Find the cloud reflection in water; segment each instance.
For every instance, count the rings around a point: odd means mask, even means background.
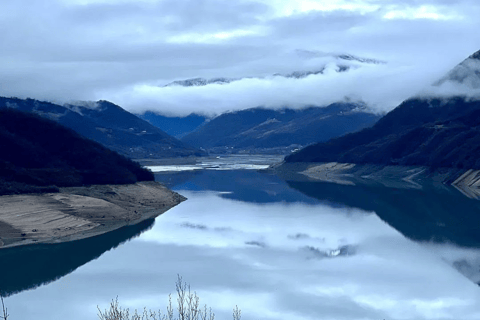
[[[379,219],[375,214],[355,209],[333,208],[323,205],[287,204],[252,204],[225,199],[214,193],[187,192],[188,201],[168,212],[158,220],[153,230],[141,236],[140,240],[160,246],[176,246],[172,260],[185,261],[193,250],[196,254],[195,260],[186,268],[180,268],[185,278],[190,280],[202,297],[208,297],[209,304],[225,309],[225,314],[234,303],[242,306],[244,318],[273,319],[371,319],[477,319],[480,314],[480,297],[478,287],[460,274],[441,258],[443,249],[433,250],[429,246],[412,242]],[[336,249],[343,254],[329,255],[321,253],[336,253]],[[187,226],[203,226],[192,228]]]
[[[449,246],[450,254],[445,254],[447,246],[419,244],[407,239],[372,213],[357,209],[333,208],[323,204],[281,203],[258,204],[227,199],[214,192],[180,191],[189,199],[158,218],[153,228],[136,239],[79,268],[72,274],[49,285],[7,298],[8,306],[13,319],[95,319],[97,304],[105,308],[110,300],[118,295],[122,306],[141,309],[145,306],[164,309],[168,300],[168,294],[174,291],[175,275],[180,274],[200,296],[202,304],[206,303],[214,309],[217,319],[231,319],[231,309],[237,304],[242,310],[242,319],[337,319],[389,319],[480,319],[480,288],[452,268],[450,258],[454,260],[480,252],[472,248],[464,252]],[[52,300],[62,304],[62,308],[52,308]]]

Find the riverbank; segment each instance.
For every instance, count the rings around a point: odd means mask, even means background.
[[[87,238],[106,233],[124,226],[136,224],[142,221],[156,217],[185,200],[184,197],[155,182],[140,182],[135,184],[119,185],[94,185],[86,187],[78,187],[60,188],[60,193],[9,195],[0,197],[0,248],[40,243],[57,243]]]
[[[326,163],[296,162],[291,163],[281,163],[268,168],[284,179],[292,181],[319,181],[347,185],[380,185],[386,187],[412,189],[420,189],[426,186],[437,188],[444,188],[447,186],[451,186],[457,189],[466,196],[473,199],[480,199],[480,170],[449,168],[439,168],[433,169],[429,167],[421,166],[389,166],[373,164],[361,164],[332,162]]]

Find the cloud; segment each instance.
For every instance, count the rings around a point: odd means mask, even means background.
[[[348,72],[337,72],[338,67],[335,63],[329,62],[323,74],[312,75],[299,79],[276,76],[263,78],[248,78],[226,84],[212,84],[204,86],[195,87],[138,85],[122,91],[119,95],[113,97],[113,101],[125,107],[132,112],[142,113],[148,110],[153,110],[159,113],[169,115],[186,115],[193,112],[213,116],[224,112],[259,107],[278,109],[286,107],[293,108],[302,108],[310,106],[324,106],[341,101],[363,102],[367,104],[374,113],[382,113],[390,110],[414,94],[418,93],[425,83],[430,83],[438,78],[437,73],[428,71],[428,65],[423,69],[412,70],[401,66],[393,66],[389,64],[355,65]]]
[[[249,107],[259,104],[272,105],[276,102],[291,103],[291,99],[281,92],[285,90],[292,96],[305,96],[304,102],[330,101],[329,97],[320,100],[315,81],[324,86],[321,80],[305,80],[302,84],[314,91],[307,92],[296,82],[290,90],[286,83],[274,81],[236,85],[208,97],[206,92],[182,92],[184,104],[174,103],[175,93],[159,91],[155,87],[175,80],[198,77],[229,77],[264,76],[276,73],[291,72],[310,65],[301,63],[287,54],[299,49],[354,54],[388,61],[393,70],[378,70],[378,79],[373,81],[374,72],[364,70],[367,82],[385,91],[381,95],[389,99],[376,99],[378,109],[392,108],[392,101],[402,98],[401,94],[388,98],[397,90],[406,96],[414,94],[429,82],[434,74],[441,76],[457,63],[479,48],[480,4],[472,0],[318,1],[250,0],[223,1],[217,0],[188,0],[98,1],[94,0],[50,1],[17,0],[0,2],[0,41],[3,45],[0,54],[0,95],[26,97],[63,102],[71,100],[112,100],[134,110],[147,105],[156,110],[174,106],[180,115],[192,110],[197,98],[206,113],[245,107],[242,98],[253,103]],[[365,88],[354,71],[352,81],[332,79],[334,83],[349,85],[354,94]],[[337,88],[340,100],[348,91]],[[265,93],[255,90],[256,86],[264,89]],[[411,86],[412,78],[419,88]],[[389,79],[386,74],[398,76]],[[155,102],[157,96],[165,97]]]

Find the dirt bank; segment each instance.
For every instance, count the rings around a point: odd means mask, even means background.
[[[185,200],[184,197],[155,182],[143,182],[130,185],[98,185],[87,187],[62,188],[60,193],[32,194],[0,196],[0,248],[37,243],[55,243],[75,240],[90,237],[101,234],[157,216]]]
[[[320,181],[348,185],[380,185],[385,187],[415,189],[420,189],[426,186],[437,188],[443,188],[446,186],[451,186],[456,188],[469,198],[480,199],[480,170],[474,170],[451,168],[433,168],[418,166],[390,166],[371,164],[364,164],[342,163],[333,162],[327,163],[311,163],[283,163],[273,166],[269,170],[274,172],[285,180],[300,181]]]

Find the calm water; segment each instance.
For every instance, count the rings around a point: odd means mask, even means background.
[[[242,310],[243,319],[480,319],[480,287],[474,283],[479,280],[480,253],[477,229],[479,202],[464,197],[453,190],[403,190],[368,187],[356,187],[317,183],[285,182],[274,176],[247,169],[254,167],[241,166],[242,170],[234,170],[224,163],[215,168],[158,174],[157,178],[189,199],[153,221],[95,238],[68,244],[0,251],[0,291],[10,296],[5,299],[12,319],[97,319],[96,306],[106,307],[110,300],[118,295],[121,305],[133,308],[165,308],[169,293],[174,293],[177,273],[189,282],[203,302],[212,307],[218,319],[231,319],[231,309],[237,304]]]

